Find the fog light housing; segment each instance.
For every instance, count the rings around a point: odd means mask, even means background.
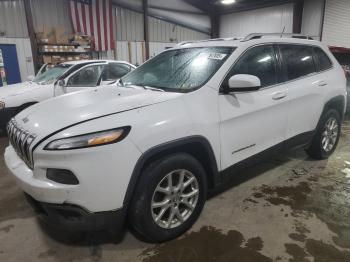
[[[79,183],[79,181],[75,175],[71,171],[63,169],[47,169],[46,176],[48,179],[61,184],[72,185],[78,185]]]

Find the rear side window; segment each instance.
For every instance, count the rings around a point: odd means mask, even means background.
[[[290,80],[296,79],[316,72],[315,64],[313,58],[313,51],[312,47],[299,45],[280,45],[280,48],[283,61],[285,70],[289,81]]]
[[[323,71],[331,68],[332,67],[332,63],[330,59],[326,53],[320,48],[318,47],[314,47],[314,50],[315,56],[318,62],[318,67],[319,71]]]
[[[118,79],[122,77],[128,73],[130,72],[131,68],[129,65],[120,63],[110,63],[108,67],[108,80],[114,80]]]
[[[75,73],[74,75],[70,77],[68,81],[67,86],[74,87],[93,87],[97,86],[98,82],[103,70],[104,70],[105,65],[101,64],[102,65],[94,65],[88,66]]]
[[[277,82],[277,75],[276,56],[272,45],[267,45],[263,46],[258,46],[251,49],[246,52],[239,60],[235,65],[231,71],[228,77],[239,74],[248,74],[253,75],[259,78],[261,82],[261,86],[264,87],[276,84]]]

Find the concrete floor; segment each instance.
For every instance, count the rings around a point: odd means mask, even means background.
[[[315,161],[308,158],[303,151],[294,152],[287,156],[266,162],[241,174],[236,174],[231,188],[211,198],[206,204],[202,214],[197,222],[188,233],[176,240],[164,244],[154,245],[140,242],[127,230],[120,243],[115,243],[104,234],[69,235],[54,231],[43,226],[37,221],[33,213],[25,201],[23,195],[7,172],[2,157],[0,159],[0,261],[112,261],[142,261],[151,262],[155,261],[174,262],[185,261],[189,262],[220,261],[290,261],[299,262],[308,261],[325,262],[350,261],[350,117],[344,124],[342,137],[336,153],[327,161]],[[8,140],[3,136],[0,140],[0,151],[2,155]]]

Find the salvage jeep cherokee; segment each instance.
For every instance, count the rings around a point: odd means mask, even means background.
[[[85,230],[123,226],[126,218],[140,236],[149,241],[164,241],[177,237],[191,227],[200,214],[206,200],[208,191],[222,184],[237,173],[238,168],[247,165],[269,153],[302,146],[309,155],[317,159],[324,159],[330,156],[337,146],[346,104],[346,82],[344,72],[327,48],[317,41],[298,35],[253,34],[243,39],[222,39],[183,43],[158,55],[121,79],[118,87],[108,86],[93,90],[64,95],[33,106],[25,110],[12,119],[8,126],[10,144],[5,153],[6,164],[35,208],[47,221],[61,227]]]

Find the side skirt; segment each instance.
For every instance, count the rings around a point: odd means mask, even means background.
[[[280,154],[285,154],[289,151],[294,149],[303,148],[307,148],[312,140],[315,131],[305,132],[307,133],[300,134],[285,141],[280,143],[257,154],[250,157],[227,168],[221,171],[220,172],[222,179],[223,184],[231,179],[236,174],[246,169],[256,165],[268,159],[270,159]]]

